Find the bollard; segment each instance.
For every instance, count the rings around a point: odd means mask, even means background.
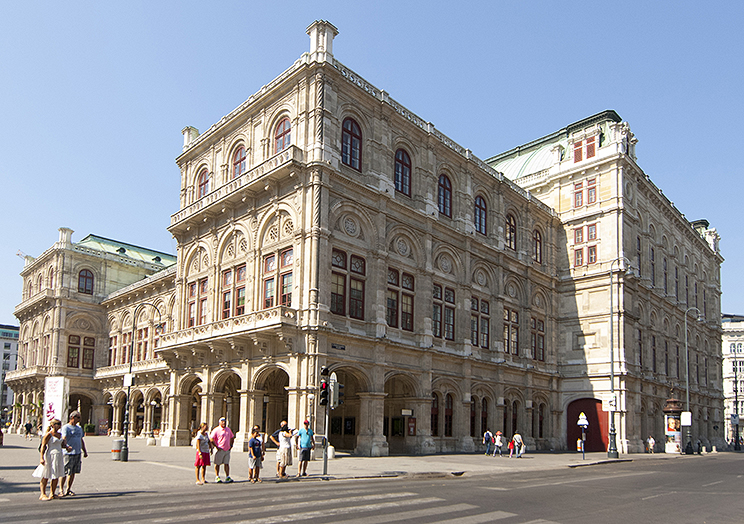
[[[335,457],[335,449],[333,446],[329,445],[327,449],[327,453],[328,459],[334,459]]]
[[[112,443],[112,460],[117,461],[121,461],[121,452],[123,444],[123,439],[115,439]]]

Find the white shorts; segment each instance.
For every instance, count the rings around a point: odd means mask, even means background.
[[[231,450],[227,450],[217,449],[214,455],[214,465],[229,465],[230,461],[230,456]]]

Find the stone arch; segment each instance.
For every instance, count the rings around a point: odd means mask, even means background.
[[[210,268],[213,258],[211,249],[207,243],[203,241],[199,241],[189,248],[182,259],[184,259],[183,274],[188,278],[194,275],[203,273]]]
[[[258,392],[260,396],[260,406],[256,406],[253,414],[254,424],[257,423],[268,432],[272,428],[278,428],[281,421],[288,420],[289,410],[289,399],[287,389],[290,383],[290,376],[288,368],[284,363],[264,364],[255,371],[252,382],[254,391]]]
[[[378,240],[377,230],[372,219],[366,209],[345,200],[340,200],[332,205],[329,214],[329,222],[333,231],[337,231],[341,233],[345,236],[360,241],[364,241],[366,245],[376,245]]]
[[[523,283],[515,276],[507,273],[503,279],[503,289],[508,298],[509,303],[515,304],[523,307],[523,297],[525,297],[525,292]]]
[[[394,258],[411,259],[407,262],[417,266],[422,265],[425,258],[423,247],[418,239],[415,231],[408,227],[403,225],[397,225],[390,230],[387,234],[387,244],[389,254]]]
[[[454,280],[459,281],[464,272],[463,262],[459,253],[452,246],[445,244],[439,244],[433,251],[432,258],[435,268],[435,272],[451,276]]]
[[[257,247],[265,253],[275,250],[277,246],[294,245],[294,232],[299,226],[296,210],[292,207],[283,202],[276,205],[273,210],[264,214],[259,221],[259,225],[256,237],[258,243]]]
[[[569,449],[575,449],[575,444],[581,437],[581,430],[577,424],[581,411],[585,414],[588,420],[590,429],[586,434],[585,451],[590,452],[597,452],[606,451],[608,447],[609,417],[609,413],[602,410],[602,404],[601,400],[594,398],[579,398],[573,400],[567,404],[565,411],[566,415],[566,426],[567,430],[566,439]]]
[[[220,268],[224,268],[239,261],[244,262],[253,244],[249,230],[241,225],[237,225],[222,234],[216,250],[218,254],[216,260]]]
[[[485,291],[487,290],[491,295],[495,295],[499,294],[497,282],[497,277],[492,266],[481,260],[477,260],[473,265],[471,282]]]

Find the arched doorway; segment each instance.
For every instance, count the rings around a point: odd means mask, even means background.
[[[360,388],[358,379],[351,370],[342,368],[332,368],[338,382],[344,386],[341,390],[343,395],[340,399],[342,403],[329,412],[329,442],[337,449],[351,452],[357,447],[357,436],[360,432]],[[318,426],[319,432],[323,432],[323,420]],[[319,409],[319,416],[324,416],[324,409]]]
[[[289,404],[287,388],[289,385],[289,376],[286,371],[280,368],[274,368],[266,374],[262,384],[257,388],[264,391],[261,409],[261,420],[260,425],[267,434],[271,434],[278,428],[281,421],[288,419]],[[273,442],[269,439],[267,445],[273,446]]]
[[[570,403],[567,409],[567,444],[570,450],[576,450],[576,440],[581,438],[581,430],[577,423],[581,412],[585,413],[589,424],[586,434],[585,451],[590,452],[600,452],[608,450],[609,413],[602,411],[602,404],[600,400],[592,398],[585,398],[576,400]]]
[[[215,384],[215,418],[226,417],[228,426],[237,433],[239,429],[245,426],[244,421],[240,421],[240,396],[238,392],[241,388],[241,384],[240,377],[234,372],[228,372],[218,378]]]
[[[92,405],[93,403],[91,398],[85,395],[76,393],[71,393],[69,397],[69,410],[68,414],[75,410],[79,411],[81,414],[81,425],[96,423],[93,419]]]

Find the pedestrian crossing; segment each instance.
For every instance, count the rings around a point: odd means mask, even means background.
[[[165,492],[81,493],[73,499],[45,502],[38,502],[28,498],[22,506],[16,496],[4,505],[3,521],[18,523],[42,523],[46,522],[83,524],[107,522],[149,524],[166,524],[179,522],[210,523],[217,520],[222,524],[279,524],[293,522],[305,523],[322,522],[326,524],[374,524],[414,522],[462,524],[475,524],[497,522],[505,524],[524,523],[518,514],[495,509],[493,505],[451,500],[439,492],[432,494],[423,483],[407,484],[378,482],[330,482],[265,483],[259,486],[241,482],[230,485],[185,486]],[[534,520],[531,524],[559,524],[546,520]]]

